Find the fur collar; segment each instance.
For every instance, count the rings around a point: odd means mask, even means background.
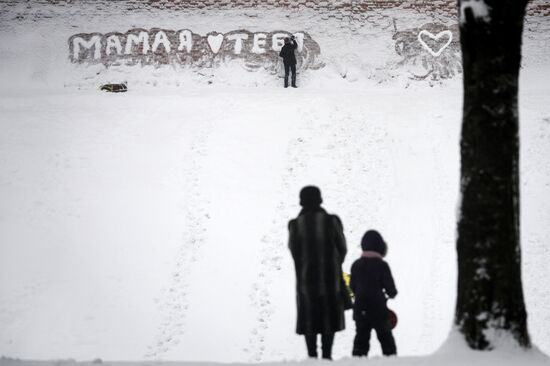
[[[361,255],[361,257],[370,258],[377,258],[381,259],[383,258],[381,254],[377,252],[373,251],[363,251]]]

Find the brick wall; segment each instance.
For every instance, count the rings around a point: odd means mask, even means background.
[[[315,10],[328,17],[340,18],[344,19],[349,18],[359,20],[371,11],[394,8],[412,9],[424,13],[431,13],[452,16],[457,16],[457,0],[451,0],[116,0],[117,3],[122,4],[129,10],[136,9],[151,9],[182,10],[205,9],[254,8],[286,8],[297,9],[306,8]],[[32,7],[33,4],[54,4],[58,6],[72,6],[82,3],[92,3],[99,10],[112,0],[3,0],[4,11],[0,10],[0,12],[4,12],[11,6],[25,4]],[[528,7],[527,14],[531,16],[550,16],[550,0],[530,0]]]

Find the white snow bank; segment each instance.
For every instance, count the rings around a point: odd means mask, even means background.
[[[452,332],[445,344],[438,351],[431,355],[416,357],[384,357],[356,358],[346,357],[330,362],[320,359],[314,360],[310,359],[292,360],[285,359],[279,362],[247,363],[205,362],[160,362],[156,361],[138,362],[113,362],[96,359],[90,362],[77,362],[73,360],[31,361],[1,357],[0,366],[189,366],[193,365],[204,366],[217,366],[222,365],[245,366],[253,365],[270,366],[306,366],[323,365],[346,366],[362,366],[366,364],[377,366],[519,366],[547,366],[550,362],[550,358],[536,348],[525,350],[515,348],[490,351],[474,351],[468,348],[458,333]]]

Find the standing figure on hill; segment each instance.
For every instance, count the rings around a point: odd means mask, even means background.
[[[312,186],[305,186],[300,193],[300,203],[302,209],[297,218],[289,221],[289,247],[295,264],[296,276],[297,319],[296,334],[304,335],[309,357],[317,359],[317,335],[321,333],[322,351],[322,358],[330,360],[332,357],[332,348],[335,332],[345,329],[344,310],[344,301],[342,293],[346,291],[343,280],[341,266],[347,251],[343,229],[340,219],[335,215],[328,214],[321,206],[322,200],[319,188]]]
[[[375,330],[383,352],[384,356],[396,355],[397,351],[388,314],[388,309],[386,304],[387,298],[395,298],[397,292],[389,265],[383,259],[387,252],[387,245],[380,234],[374,230],[369,230],[363,236],[361,246],[363,252],[360,258],[353,263],[351,270],[350,286],[355,296],[355,301],[353,311],[353,318],[356,324],[356,335],[354,340],[352,356],[368,356],[371,330]]]
[[[293,72],[292,73],[291,86],[296,88],[296,59],[294,51],[296,50],[297,44],[294,36],[284,38],[284,44],[279,54],[279,56],[283,58],[283,62],[285,71],[285,80],[284,87],[287,88],[288,84],[289,71]]]

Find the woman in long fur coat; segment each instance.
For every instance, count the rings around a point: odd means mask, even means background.
[[[313,186],[307,186],[300,191],[300,203],[303,208],[296,219],[289,221],[289,247],[295,263],[296,275],[297,320],[296,333],[305,336],[309,357],[317,358],[317,335],[321,333],[322,347],[322,357],[330,360],[334,333],[345,328],[344,315],[344,301],[342,293],[348,291],[343,287],[342,272],[341,267],[347,251],[341,220],[335,215],[330,215],[320,206],[322,202],[320,190]]]

